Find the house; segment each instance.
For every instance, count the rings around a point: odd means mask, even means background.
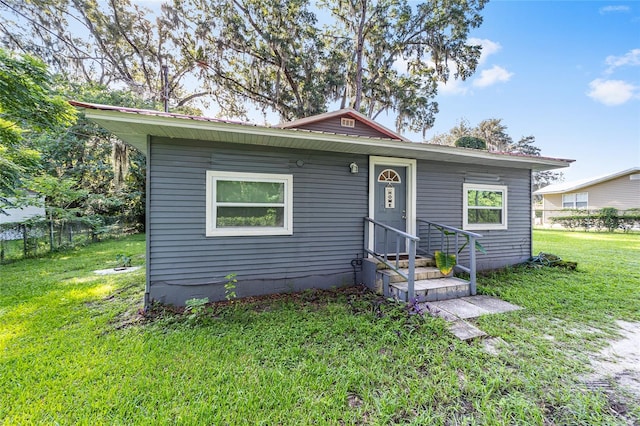
[[[541,225],[552,225],[551,217],[572,214],[577,210],[595,211],[607,207],[617,208],[621,212],[627,210],[640,208],[640,167],[636,167],[606,175],[584,179],[578,181],[566,182],[550,185],[533,193],[542,196],[542,204],[537,207],[536,211]]]
[[[18,207],[4,208],[0,211],[0,240],[12,240],[19,239],[23,237],[20,226],[19,224],[27,220],[45,216],[44,200],[43,196],[38,198],[37,194],[29,192],[28,197],[35,201],[37,197],[39,202]],[[9,199],[9,203],[15,203],[15,199]]]
[[[461,254],[460,261],[470,263],[472,270],[494,268],[521,262],[531,256],[531,171],[567,167],[571,160],[494,153],[478,150],[412,142],[349,108],[270,127],[223,120],[111,106],[72,102],[90,119],[142,151],[147,157],[147,281],[145,304],[153,301],[181,305],[191,298],[225,299],[226,275],[236,273],[238,297],[354,284],[354,280],[377,286],[371,280],[391,286],[389,278],[370,266],[373,258],[407,277],[405,297],[414,296],[417,270],[424,267],[416,262],[417,253],[445,245],[442,224],[456,230],[451,242],[452,250],[464,247],[470,254]],[[463,242],[480,238],[488,253],[476,256],[474,245]]]

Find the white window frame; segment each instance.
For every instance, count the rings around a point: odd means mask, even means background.
[[[578,193],[562,194],[562,209],[588,209],[588,192],[582,192]],[[584,196],[586,201],[579,201],[582,202],[586,202],[586,206],[577,207],[578,201],[578,196]],[[571,207],[565,207],[566,203],[571,203]]]
[[[244,173],[236,172],[227,172],[208,170],[206,173],[206,236],[257,236],[280,235],[293,235],[293,175],[285,174]],[[276,207],[284,207],[284,223],[282,227],[247,227],[219,228],[216,226],[217,220],[217,214],[216,189],[218,180],[232,181],[255,182],[280,183],[284,184],[284,203]]]
[[[489,185],[485,184],[463,183],[463,230],[504,230],[508,229],[508,187],[504,185]],[[503,203],[501,210],[502,214],[502,223],[498,224],[481,223],[479,224],[468,224],[468,217],[469,210],[468,201],[468,195],[470,190],[501,192]],[[492,209],[494,208],[482,207],[475,207],[472,209]]]

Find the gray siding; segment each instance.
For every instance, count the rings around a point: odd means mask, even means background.
[[[213,300],[224,298],[224,275],[236,272],[239,283],[236,291],[239,296],[298,290],[310,287],[328,287],[353,283],[353,272],[350,262],[363,252],[363,218],[368,212],[367,157],[297,150],[277,151],[248,146],[238,147],[230,144],[153,138],[150,155],[150,208],[148,212],[150,240],[148,249],[150,298],[166,303],[181,304],[190,297],[208,297]],[[293,208],[294,234],[290,236],[229,237],[205,237],[206,209],[206,170],[293,174],[294,203]],[[350,175],[348,166],[354,160],[362,166],[358,175]],[[296,165],[297,160],[304,160],[302,168]]]
[[[252,295],[345,285],[353,283],[352,259],[362,255],[364,238],[363,217],[368,215],[368,158],[364,156],[300,150],[276,150],[253,146],[239,146],[232,144],[154,138],[149,149],[148,228],[148,279],[150,299],[180,305],[191,297],[208,297],[212,300],[224,299],[224,275],[237,273],[238,284],[236,291],[239,297]],[[490,253],[478,256],[479,269],[495,268],[523,261],[531,255],[531,224],[530,171],[495,167],[489,171],[480,166],[419,161],[417,169],[417,217],[458,227],[462,226],[462,183],[473,180],[468,173],[492,173],[500,178],[492,183],[508,185],[508,231],[476,231],[484,235],[482,242]],[[226,237],[205,237],[206,208],[206,170],[293,174],[293,236]],[[353,160],[359,164],[360,174],[350,175],[348,166]],[[304,161],[302,168],[295,165],[298,160]]]
[[[355,119],[355,127],[353,128],[341,126],[341,117],[333,117],[322,121],[306,124],[299,126],[295,128],[316,131],[328,132],[332,133],[351,135],[390,139],[389,136]],[[352,117],[344,115],[347,119]]]
[[[497,268],[521,262],[531,256],[531,172],[526,170],[503,168],[486,168],[453,163],[439,163],[419,160],[417,174],[417,217],[462,229],[462,186],[464,182],[508,185],[508,230],[484,230],[472,231],[484,235],[480,242],[487,250],[487,254],[477,254],[478,270]],[[472,175],[475,173],[489,173],[498,177],[499,181],[485,182]]]

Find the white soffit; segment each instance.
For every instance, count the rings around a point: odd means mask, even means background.
[[[103,127],[146,154],[147,136],[223,142],[285,148],[304,149],[347,153],[463,163],[500,167],[507,167],[537,170],[546,170],[567,167],[573,160],[487,152],[478,150],[440,145],[334,134],[302,130],[284,129],[219,121],[193,120],[177,117],[146,115],[110,110],[83,108],[87,118]]]

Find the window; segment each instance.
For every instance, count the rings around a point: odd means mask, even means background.
[[[588,192],[582,192],[584,193],[563,194],[562,199],[562,204],[563,208],[568,209],[588,209]]]
[[[499,185],[467,184],[463,184],[463,229],[468,230],[478,230],[507,229],[507,187]]]
[[[293,235],[292,209],[293,189],[293,175],[225,172],[207,171],[206,193],[207,197],[206,236]]]
[[[379,174],[378,178],[378,182],[397,183],[401,183],[401,179],[397,172],[395,170],[391,169],[385,169]]]
[[[355,119],[347,118],[341,118],[341,126],[344,127],[355,128]]]

